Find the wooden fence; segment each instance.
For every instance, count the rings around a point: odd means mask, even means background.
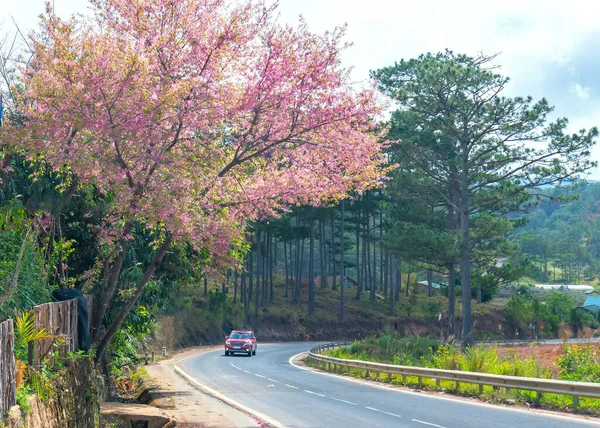
[[[14,335],[13,320],[8,320],[0,323],[0,417],[9,411],[12,406],[16,404],[15,362],[14,345]]]
[[[49,303],[36,306],[32,309],[34,315],[36,328],[38,331],[43,328],[55,338],[35,341],[30,348],[33,354],[31,358],[34,365],[39,365],[45,357],[56,350],[62,358],[67,357],[69,352],[74,352],[78,350],[78,307],[77,298],[66,301]],[[10,410],[10,407],[16,404],[15,364],[13,319],[0,323],[0,417]],[[91,296],[85,296],[88,305],[89,321],[91,323]],[[55,346],[58,341],[59,345]]]
[[[49,303],[33,307],[36,327],[39,330],[43,328],[56,338],[40,340],[34,342],[34,364],[38,365],[46,356],[54,351],[54,342],[61,341],[65,343],[56,348],[62,358],[67,357],[67,353],[77,351],[78,347],[78,329],[77,300],[74,299],[66,301]]]

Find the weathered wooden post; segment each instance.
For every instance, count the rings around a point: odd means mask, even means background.
[[[16,368],[14,350],[14,331],[13,320],[10,319],[0,323],[0,409],[0,418],[11,409],[10,408],[16,404],[16,385],[15,374]]]

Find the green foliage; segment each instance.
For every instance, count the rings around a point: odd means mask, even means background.
[[[15,313],[33,305],[49,301],[50,297],[50,288],[44,259],[36,241],[36,237],[33,231],[33,222],[28,216],[20,200],[13,199],[0,206],[0,319],[11,317]]]
[[[405,337],[395,332],[386,332],[376,336],[370,336],[361,341],[356,341],[347,348],[341,348],[332,351],[332,355],[340,358],[365,359],[372,361],[385,362],[392,362],[396,364],[410,365],[413,362],[417,362],[424,358],[439,347],[439,343],[437,340],[425,337]]]
[[[569,324],[576,332],[586,327],[597,327],[598,321],[592,316],[578,309],[578,303],[569,295],[554,291],[548,294],[533,295],[525,287],[521,292],[511,297],[506,306],[505,319],[512,332],[520,332],[520,337],[524,338],[536,335],[540,336],[549,335],[556,337],[562,324]]]
[[[16,396],[16,400],[17,404],[22,408],[26,415],[31,412],[31,406],[27,400],[32,396],[29,389],[25,386],[21,386],[17,389]]]
[[[35,369],[31,367],[28,367],[26,379],[26,384],[31,392],[36,394],[40,400],[45,401],[52,397],[54,392],[54,388],[52,382],[53,373],[49,372],[46,366],[42,366],[41,368]]]
[[[590,345],[586,346],[580,346],[565,344],[563,346],[563,354],[558,358],[557,363],[560,369],[560,378],[565,380],[587,382],[600,382],[600,353],[598,349]]]

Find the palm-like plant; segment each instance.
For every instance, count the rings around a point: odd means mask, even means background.
[[[23,361],[27,361],[27,355],[29,343],[46,339],[57,339],[58,337],[51,334],[44,328],[37,330],[35,323],[35,318],[33,312],[29,311],[25,311],[15,316],[15,334],[14,341],[16,358]]]
[[[31,389],[43,400],[48,397],[51,391],[51,385],[46,377],[42,375],[40,371],[36,370],[32,367],[28,367],[24,362],[28,360],[28,350],[29,344],[39,340],[51,339],[54,340],[62,340],[60,336],[53,335],[44,328],[38,329],[36,327],[34,314],[30,311],[26,311],[16,315],[14,320],[15,326],[14,344],[18,370],[17,375],[17,386],[23,383],[23,377],[27,372],[27,382]]]

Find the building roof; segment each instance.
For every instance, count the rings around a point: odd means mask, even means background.
[[[600,307],[600,296],[588,296],[582,306],[584,308]]]

